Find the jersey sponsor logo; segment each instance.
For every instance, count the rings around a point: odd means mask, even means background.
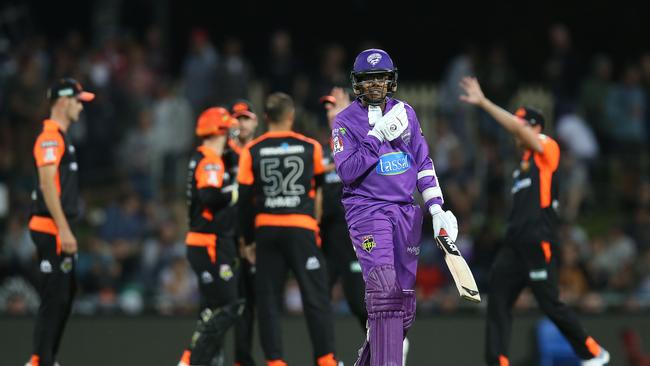
[[[406,249],[407,253],[412,255],[417,256],[420,254],[420,247],[418,246],[408,246]]]
[[[280,155],[297,154],[305,152],[305,147],[302,145],[290,145],[286,142],[277,147],[266,147],[260,149],[260,156],[271,156]]]
[[[201,282],[205,284],[208,284],[213,282],[214,280],[212,275],[207,271],[203,271],[201,275]]]
[[[221,266],[220,264],[219,274],[221,278],[225,281],[229,281],[234,275],[232,268],[227,264],[222,264]]]
[[[374,66],[380,62],[382,58],[382,55],[379,53],[373,53],[368,56],[366,61],[373,66]]]
[[[521,190],[530,187],[532,184],[532,179],[530,177],[519,180],[516,180],[513,185],[513,186],[510,193],[515,194]]]
[[[58,141],[54,140],[46,140],[41,143],[41,147],[43,148],[47,148],[56,147],[58,146]]]
[[[401,138],[406,145],[409,145],[411,140],[411,135],[410,128],[408,128],[402,133]]]
[[[276,197],[267,197],[265,200],[265,207],[270,208],[293,207],[297,207],[301,204],[301,200],[299,196],[280,196]]]
[[[52,271],[52,267],[51,263],[47,260],[42,260],[40,263],[40,271],[43,273],[51,273]]]
[[[547,279],[548,278],[548,274],[546,269],[541,269],[537,270],[533,270],[529,272],[529,278],[533,281],[543,281]]]
[[[305,268],[308,270],[315,270],[320,268],[320,263],[318,259],[314,256],[312,256],[307,259],[307,260]]]
[[[362,237],[362,247],[365,251],[369,253],[376,247],[376,243],[374,239],[373,235],[367,235]]]
[[[382,155],[379,160],[376,167],[376,173],[380,175],[398,175],[403,173],[407,171],[410,167],[410,163],[409,156],[403,152],[399,151],[400,152],[393,152]]]

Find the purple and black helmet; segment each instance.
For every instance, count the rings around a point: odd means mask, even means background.
[[[385,94],[380,100],[372,100],[365,94],[361,86],[364,76],[375,74],[388,74],[387,83],[388,83],[387,94],[395,93],[397,89],[397,84],[398,72],[391,58],[386,51],[379,49],[368,49],[363,51],[356,57],[351,75],[351,79],[353,91],[356,96],[363,99],[367,103],[371,105],[379,105],[385,100]]]

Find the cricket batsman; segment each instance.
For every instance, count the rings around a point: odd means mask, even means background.
[[[336,170],[344,185],[342,199],[351,240],[360,263],[365,284],[365,302],[368,315],[368,336],[360,351],[356,366],[393,366],[402,364],[402,342],[415,317],[416,303],[414,288],[423,216],[412,195],[417,186],[433,219],[434,234],[438,235],[442,227],[454,241],[458,233],[456,218],[450,211],[442,211],[443,195],[415,112],[410,105],[390,97],[397,89],[398,73],[390,56],[382,49],[369,49],[361,52],[356,58],[351,75],[352,86],[356,100],[336,116],[332,131],[332,149]]]

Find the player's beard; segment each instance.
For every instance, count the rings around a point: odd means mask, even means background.
[[[385,101],[387,94],[387,84],[383,84],[382,86],[372,87],[368,87],[364,94],[364,98],[369,105],[381,105]]]

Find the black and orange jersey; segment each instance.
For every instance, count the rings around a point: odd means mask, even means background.
[[[57,173],[55,177],[55,185],[60,198],[62,208],[65,215],[68,219],[73,219],[79,214],[78,169],[75,148],[68,140],[66,134],[61,130],[56,122],[48,119],[44,121],[42,130],[38,136],[34,145],[33,152],[36,168],[54,164],[57,168]],[[35,188],[32,194],[31,216],[37,216],[51,218],[51,216],[44,200],[37,174]]]
[[[507,235],[510,241],[525,242],[557,242],[557,223],[558,189],[556,175],[560,157],[560,150],[556,141],[545,135],[538,135],[544,152],[539,153],[528,150],[524,152],[519,166],[513,173],[514,182],[511,192],[513,196],[513,205],[509,220]]]
[[[242,151],[239,158],[238,182],[240,189],[240,207],[243,228],[248,227],[253,223],[255,227],[266,226],[301,227],[317,231],[314,209],[314,202],[317,186],[321,185],[324,169],[322,164],[323,154],[321,145],[314,140],[297,133],[289,131],[281,132],[268,132],[247,144]],[[247,242],[252,242],[252,234],[250,230],[242,232]]]
[[[189,212],[189,233],[199,233],[219,236],[234,237],[236,220],[234,210],[230,205],[232,192],[223,192],[222,188],[231,185],[234,178],[226,171],[223,160],[210,149],[204,146],[199,146],[191,157],[188,166],[187,200]]]

